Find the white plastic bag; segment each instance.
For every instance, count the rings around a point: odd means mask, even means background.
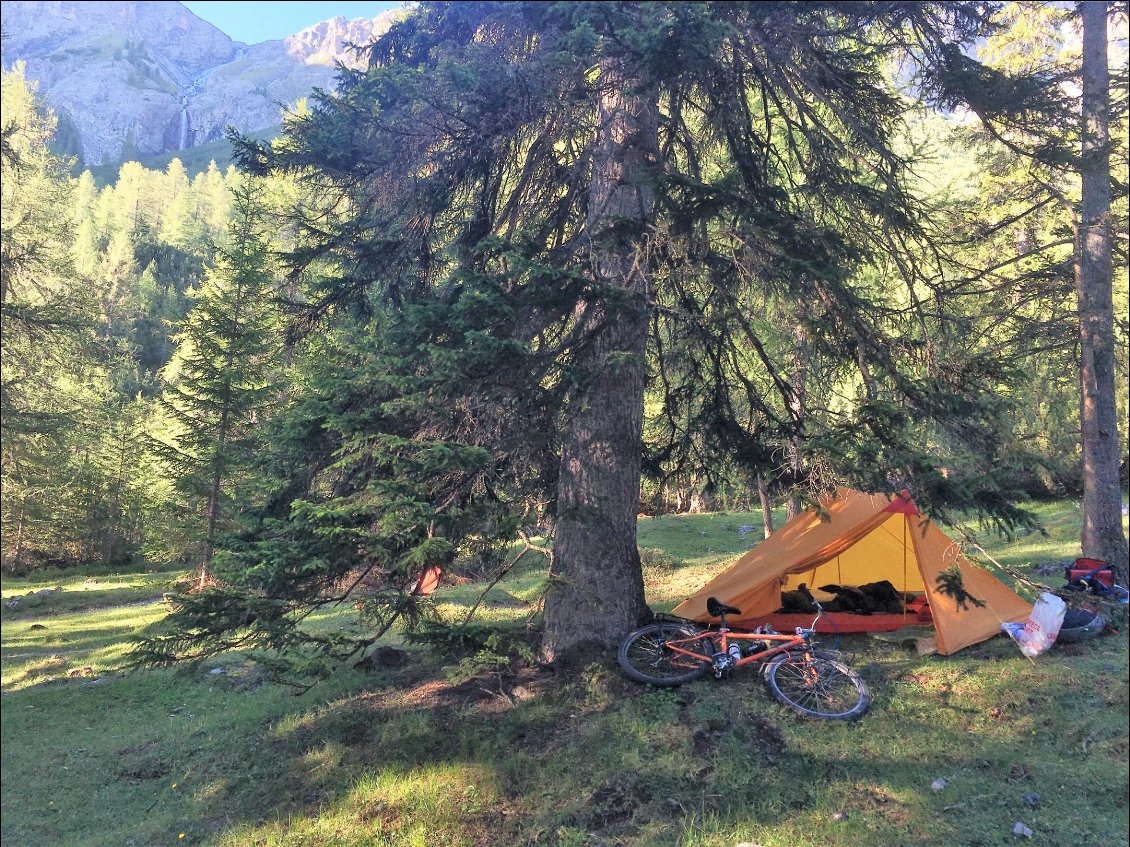
[[[1047,593],[1041,593],[1028,620],[1022,627],[1018,624],[1003,624],[1001,628],[1016,640],[1021,651],[1025,656],[1034,657],[1046,652],[1054,643],[1064,620],[1066,606],[1062,599]]]

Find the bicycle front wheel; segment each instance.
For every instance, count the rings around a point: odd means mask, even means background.
[[[774,697],[782,703],[805,717],[834,720],[851,720],[861,717],[870,708],[871,696],[865,681],[853,670],[830,653],[813,651],[807,654],[786,654],[772,661],[766,668],[765,679]]]
[[[713,654],[712,643],[706,634],[688,625],[669,623],[659,623],[644,627],[629,634],[621,644],[618,653],[618,662],[627,675],[637,681],[658,686],[674,686],[689,682],[703,675],[712,666],[708,657]]]

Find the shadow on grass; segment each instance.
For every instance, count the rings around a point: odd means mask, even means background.
[[[290,724],[277,724],[268,749],[271,760],[285,764],[288,797],[268,811],[266,819],[306,820],[322,815],[364,829],[362,808],[381,808],[383,825],[432,813],[435,831],[456,830],[460,815],[427,811],[428,803],[393,786],[397,780],[434,780],[444,791],[458,793],[472,777],[483,782],[496,815],[492,841],[453,840],[449,843],[538,843],[538,832],[576,832],[615,843],[675,843],[676,839],[651,840],[643,834],[654,824],[688,842],[695,829],[714,833],[783,830],[839,835],[838,843],[877,847],[896,843],[929,845],[1010,843],[1012,822],[1022,816],[1053,844],[1112,844],[1125,827],[1114,784],[1081,801],[1078,795],[1112,763],[1106,751],[1066,768],[1041,760],[1047,738],[1031,739],[1041,726],[1041,706],[1061,693],[1053,674],[1035,675],[1023,698],[1013,698],[999,718],[988,718],[988,708],[923,693],[921,713],[882,696],[877,711],[856,725],[802,722],[772,702],[753,678],[736,686],[705,681],[678,691],[656,691],[603,678],[609,700],[601,709],[584,706],[593,695],[573,680],[553,682],[545,701],[499,706],[495,695],[468,687],[448,687],[426,675],[401,677],[395,685],[351,697]],[[1023,802],[1032,792],[1048,798],[1039,812]],[[930,782],[940,776],[948,778],[949,792],[932,792]],[[832,822],[836,811],[848,813],[845,822]],[[986,720],[994,720],[993,732],[982,730]]]
[[[856,724],[802,721],[776,704],[753,674],[663,691],[629,683],[608,663],[569,673],[527,672],[516,678],[481,677],[458,686],[447,683],[432,660],[411,653],[408,665],[366,676],[347,674],[298,698],[251,678],[160,672],[138,673],[68,698],[60,689],[30,688],[5,697],[5,811],[12,843],[151,844],[206,842],[213,845],[423,843],[461,845],[602,843],[628,845],[723,844],[746,840],[797,844],[909,845],[1008,844],[1012,822],[1021,818],[1048,844],[1108,845],[1125,836],[1124,799],[1110,769],[1125,768],[1125,733],[1100,702],[1076,703],[1077,677],[1068,660],[1034,665],[994,645],[984,656],[926,660],[891,649],[863,667],[875,690],[874,711]],[[71,808],[59,813],[46,804],[61,792],[35,791],[36,769],[64,781]],[[65,707],[71,727],[50,737],[35,716]],[[8,748],[26,738],[39,742],[31,765]],[[1087,661],[1101,667],[1103,651],[1125,650],[1113,639]],[[942,792],[929,787],[939,776],[949,784]],[[1041,796],[1039,806],[1024,805],[1024,795]]]
[[[1013,654],[1008,641],[979,646],[949,659],[925,659],[858,640],[843,646],[866,656],[861,667],[876,693],[872,714],[851,725],[802,721],[778,706],[752,674],[720,683],[709,679],[675,690],[655,690],[625,682],[610,662],[570,673],[512,678],[483,677],[459,686],[447,683],[434,659],[413,657],[406,667],[366,676],[348,673],[298,698],[230,667],[225,674],[145,672],[90,687],[38,684],[4,696],[5,843],[96,845],[194,843],[217,845],[437,844],[464,845],[728,845],[744,841],[780,845],[1003,845],[1015,843],[1010,826],[1023,819],[1045,844],[1103,846],[1126,843],[1125,639],[1099,640],[1081,656],[1050,654],[1034,664]],[[509,596],[528,601],[543,568],[531,566],[504,584]],[[122,637],[116,625],[97,621],[75,634],[93,644]],[[671,580],[662,586],[675,597],[677,576],[699,569],[674,555]],[[444,601],[466,606],[479,592],[465,586]],[[711,540],[683,531],[690,554]],[[499,614],[522,611],[503,598]],[[929,785],[940,777],[948,786],[936,792]]]
[[[4,676],[3,689],[6,697],[16,690],[28,691],[37,687],[89,683],[95,678],[120,671],[126,663],[124,656],[130,636],[143,631],[164,617],[164,608],[155,602],[144,606],[112,607],[92,613],[79,613],[5,623],[3,646]]]

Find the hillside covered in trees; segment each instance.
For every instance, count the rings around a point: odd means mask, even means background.
[[[158,663],[239,644],[341,658],[367,649],[373,636],[313,635],[299,626],[307,611],[363,584],[383,588],[360,598],[375,632],[412,609],[403,587],[429,568],[480,575],[503,566],[506,547],[531,532],[554,539],[545,577],[543,650],[549,659],[624,630],[645,613],[634,523],[639,512],[763,507],[786,501],[792,513],[838,484],[885,493],[906,489],[937,518],[1008,531],[1031,525],[1027,499],[1089,495],[1088,475],[1105,474],[1106,500],[1085,500],[1091,517],[1113,508],[1125,559],[1117,501],[1127,470],[1126,12],[1116,4],[1017,4],[425,3],[373,45],[368,68],[340,71],[337,93],[319,92],[288,117],[277,141],[234,138],[237,166],[189,175],[178,158],[158,172],[128,161],[105,187],[51,151],[57,124],[20,67],[3,73],[3,570],[13,573],[80,564],[173,563],[196,570],[201,591],[182,597],[168,635],[148,642],[146,660]],[[1083,450],[1088,425],[1108,440],[1100,460]],[[1092,425],[1081,372],[1106,417]]]

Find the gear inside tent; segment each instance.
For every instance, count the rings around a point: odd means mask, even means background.
[[[726,622],[737,629],[769,624],[782,631],[811,624],[814,613],[790,603],[802,582],[832,609],[818,625],[819,631],[836,632],[890,631],[912,624],[933,623],[939,652],[947,655],[998,634],[1002,623],[1026,621],[1033,606],[987,571],[971,563],[937,525],[922,516],[909,496],[872,495],[841,488],[834,497],[821,502],[821,510],[810,509],[793,518],[674,609],[675,615],[704,622],[712,621],[705,608],[709,596],[743,611]]]

